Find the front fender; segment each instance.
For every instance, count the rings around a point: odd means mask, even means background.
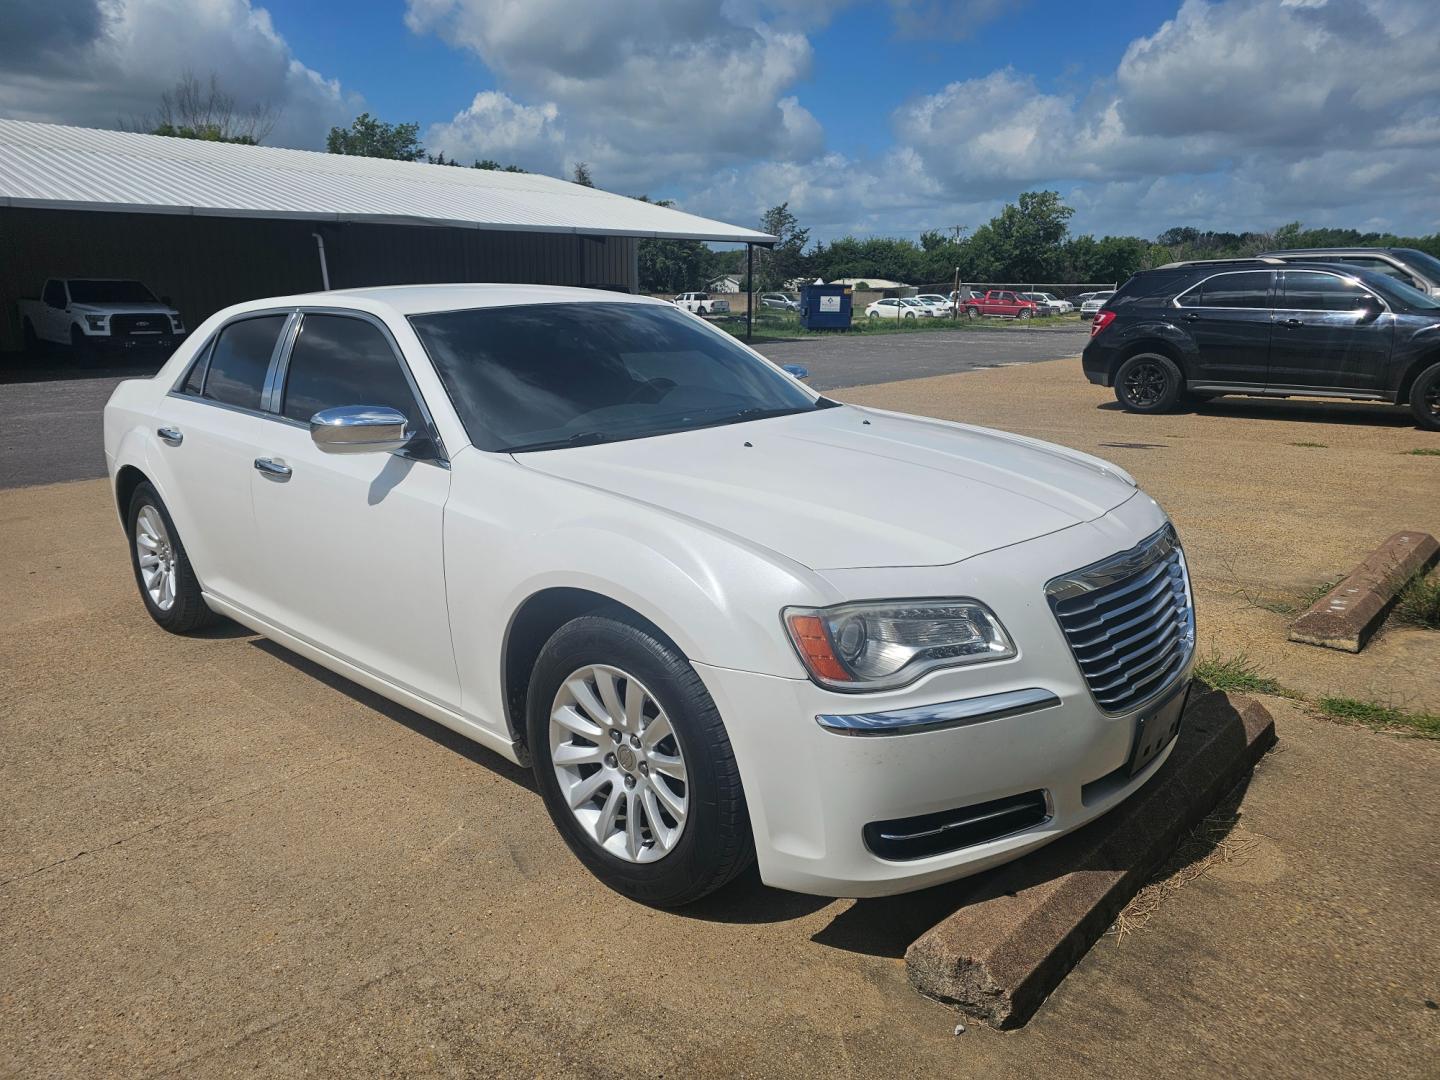
[[[467,449],[453,460],[452,496],[446,506],[444,546],[450,618],[465,711],[498,732],[505,732],[503,658],[509,626],[527,599],[546,589],[583,589],[625,605],[657,625],[693,662],[802,679],[805,674],[781,623],[780,611],[788,605],[823,605],[843,600],[831,585],[811,571],[767,550],[664,510],[518,465],[510,457]]]

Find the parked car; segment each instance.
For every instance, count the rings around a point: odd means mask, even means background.
[[[727,313],[731,310],[728,300],[721,298],[712,298],[707,292],[688,292],[677,295],[672,302],[677,306],[702,316],[717,313]]]
[[[1037,304],[1041,313],[1057,315],[1070,313],[1074,311],[1074,305],[1067,300],[1063,300],[1048,292],[1028,292],[1021,295]]]
[[[798,311],[800,306],[799,300],[782,293],[763,293],[760,298],[761,307],[791,311]]]
[[[1406,248],[1366,247],[1333,247],[1335,248],[1289,249],[1265,252],[1259,257],[1288,262],[1314,262],[1341,263],[1392,276],[1410,286],[1435,296],[1440,296],[1440,259],[1423,251]]]
[[[1409,404],[1419,426],[1440,431],[1440,300],[1387,275],[1339,264],[1237,260],[1224,263],[1184,264],[1136,273],[1095,316],[1082,364],[1089,381],[1113,388],[1120,403],[1133,412],[1164,412],[1186,400],[1229,394],[1327,397]]]
[[[955,311],[953,302],[946,296],[939,294],[918,294],[914,299],[928,306],[935,317],[952,317]]]
[[[1027,320],[1035,316],[1039,306],[1034,302],[1011,290],[990,290],[982,298],[973,298],[965,302],[965,310],[968,318],[992,317],[1013,318]]]
[[[106,460],[144,609],[166,631],[192,632],[222,615],[517,762],[528,762],[553,821],[576,856],[615,891],[653,905],[680,905],[725,884],[754,860],[769,885],[825,895],[876,896],[929,886],[1012,860],[1105,813],[1156,774],[1170,751],[1189,682],[1196,630],[1184,555],[1167,516],[1121,468],[1075,450],[966,425],[851,406],[823,397],[739,342],[655,299],[540,286],[433,285],[341,291],[245,302],[211,316],[154,377],[120,382],[103,414]]]
[[[78,353],[93,350],[171,349],[184,337],[185,329],[180,313],[167,300],[160,300],[140,281],[113,279],[51,279],[47,281],[39,299],[20,299],[19,309],[26,352],[36,352],[42,344],[66,345]]]
[[[1081,319],[1091,320],[1110,298],[1114,295],[1114,291],[1101,291],[1093,294],[1083,301],[1080,308]]]
[[[885,298],[868,304],[865,310],[867,318],[895,318],[914,319],[933,316],[933,312],[929,306],[921,303],[913,298]]]

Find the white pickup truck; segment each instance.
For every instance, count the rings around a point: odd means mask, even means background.
[[[693,313],[704,315],[718,313],[728,313],[730,309],[729,300],[713,298],[706,292],[686,292],[675,296],[673,303]]]
[[[186,331],[179,312],[165,300],[160,300],[140,281],[117,279],[48,279],[40,299],[20,299],[19,305],[26,352],[36,352],[42,343],[66,345],[79,352],[104,349],[131,350],[139,348],[173,349],[184,337]]]

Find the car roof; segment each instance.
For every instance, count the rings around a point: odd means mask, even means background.
[[[386,308],[401,315],[406,315],[475,308],[562,303],[613,303],[662,304],[669,306],[667,301],[644,296],[580,287],[510,284],[455,283],[378,286],[313,292],[254,300],[235,307],[232,311],[289,306],[354,306],[362,310]]]
[[[1369,254],[1379,252],[1394,254],[1402,250],[1398,248],[1373,246],[1337,246],[1333,247],[1318,247],[1302,249],[1280,249],[1260,253],[1264,256],[1303,256],[1307,254]]]

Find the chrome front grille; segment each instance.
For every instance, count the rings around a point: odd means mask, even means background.
[[[1172,683],[1190,661],[1195,645],[1194,608],[1184,556],[1173,528],[1168,525],[1131,549],[1050,581],[1046,587],[1047,598],[1095,701],[1104,712],[1118,714],[1140,708]]]

